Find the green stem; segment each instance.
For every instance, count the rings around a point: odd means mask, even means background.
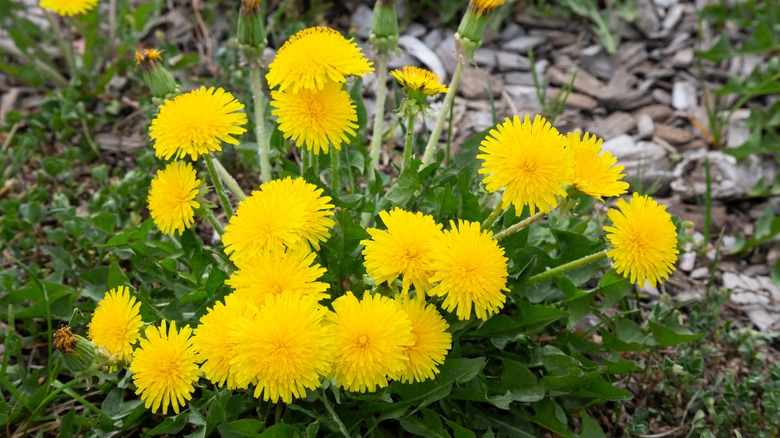
[[[330,150],[331,166],[331,180],[332,190],[335,196],[338,197],[340,186],[339,152],[339,150],[334,147]]]
[[[55,31],[56,35],[55,37],[65,59],[67,64],[71,80],[75,79],[77,72],[75,57],[73,50],[72,37],[68,31],[67,35],[62,29],[58,22],[56,17],[53,17],[52,13],[46,10],[45,13],[48,20]]]
[[[245,200],[247,196],[240,187],[237,182],[233,177],[221,163],[218,159],[214,158],[213,163],[219,176],[227,187],[239,201]]]
[[[376,103],[376,109],[373,127],[373,133],[370,154],[369,166],[367,170],[366,179],[366,193],[370,193],[370,187],[374,181],[376,171],[378,171],[379,159],[382,145],[383,127],[385,112],[385,105],[387,89],[386,84],[388,58],[387,54],[378,54],[377,57],[378,64],[376,72],[377,76]]]
[[[350,436],[344,424],[333,408],[328,398],[325,389],[320,391],[321,398],[326,409],[336,423],[339,430],[343,436],[349,438]]]
[[[422,160],[423,166],[429,165],[432,162],[434,155],[445,120],[453,103],[457,89],[465,64],[461,56],[458,61],[451,81],[448,87],[450,91],[447,94],[436,123],[430,135],[429,140],[426,146]]]
[[[495,207],[491,213],[482,224],[482,230],[486,230],[490,229],[498,218],[504,211],[503,199],[501,199]]]
[[[208,208],[203,208],[198,211],[199,215],[203,218],[207,220],[220,235],[220,236],[224,235],[225,231],[222,225],[215,216],[212,210]]]
[[[412,155],[412,150],[414,147],[414,123],[415,115],[409,115],[409,119],[407,123],[407,128],[405,136],[405,145],[403,157],[403,169],[410,163]]]
[[[598,252],[573,261],[548,270],[542,273],[532,276],[528,281],[527,286],[531,286],[552,278],[558,275],[571,270],[577,268],[596,262],[603,259],[607,258],[607,250],[603,250]]]
[[[270,146],[265,131],[265,119],[262,86],[262,76],[260,70],[259,60],[251,61],[249,67],[251,84],[254,101],[255,125],[256,140],[258,145],[258,154],[261,170],[261,177],[263,184],[272,180],[272,172],[270,162]]]
[[[17,47],[13,43],[4,40],[0,40],[0,51],[14,57],[19,62],[23,64],[32,63],[38,71],[56,86],[63,88],[68,86],[68,81],[63,75],[48,63],[35,54],[25,54]]]
[[[500,240],[510,235],[515,233],[546,216],[549,213],[542,212],[540,211],[526,219],[494,235],[492,239]]]
[[[213,159],[210,154],[204,154],[204,157],[213,186],[219,198],[228,220],[233,216],[233,210],[228,198],[221,180],[216,170]]]

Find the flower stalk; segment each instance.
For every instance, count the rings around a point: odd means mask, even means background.
[[[204,159],[214,188],[219,198],[228,220],[233,216],[233,210],[220,177],[215,167],[214,160],[210,154],[204,154]]]
[[[218,174],[222,181],[236,198],[237,198],[239,202],[245,200],[247,196],[246,195],[238,184],[234,177],[228,172],[218,159],[214,158],[213,163],[216,170]]]
[[[249,67],[251,84],[254,104],[256,141],[258,145],[258,155],[260,163],[262,182],[269,182],[272,178],[272,172],[270,162],[270,145],[266,136],[265,123],[265,112],[262,88],[262,76],[260,70],[259,59],[255,62],[251,62]]]
[[[331,180],[333,193],[337,196],[339,192],[340,188],[340,183],[339,154],[340,150],[334,148],[330,151],[331,165]]]
[[[584,257],[548,270],[542,273],[532,276],[528,281],[527,286],[531,286],[550,279],[565,272],[608,258],[606,249]]]
[[[221,236],[224,235],[225,231],[223,226],[218,220],[211,209],[207,208],[203,208],[198,210],[200,216],[209,222],[217,233]]]
[[[492,237],[496,240],[500,240],[513,234],[536,222],[541,219],[545,217],[548,213],[540,211],[535,214],[508,228],[496,234]]]
[[[431,133],[422,158],[423,166],[427,166],[432,162],[444,124],[446,118],[454,101],[454,99],[465,65],[463,57],[459,57],[451,82],[448,86],[449,90],[447,93],[435,125]]]
[[[490,229],[499,217],[504,211],[503,199],[500,199],[498,203],[493,210],[486,220],[483,222],[482,227],[483,230],[487,230]]]
[[[412,155],[412,151],[414,147],[414,124],[415,114],[409,114],[408,117],[407,127],[405,135],[405,145],[403,159],[403,168],[405,169],[410,162]]]
[[[370,193],[370,188],[375,179],[375,174],[378,170],[379,160],[382,144],[385,105],[387,89],[386,85],[388,57],[387,54],[378,54],[378,64],[376,72],[377,76],[376,105],[376,109],[373,127],[373,134],[370,152],[370,158],[369,165],[366,176],[366,192]]]

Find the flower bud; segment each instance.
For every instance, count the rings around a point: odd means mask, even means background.
[[[486,29],[490,12],[497,7],[503,4],[505,0],[471,0],[455,36],[456,42],[456,46],[458,53],[468,61],[473,61],[475,52],[482,42],[482,38]]]
[[[104,366],[106,362],[105,357],[100,353],[96,344],[81,336],[73,334],[69,326],[63,326],[54,334],[53,341],[55,349],[61,353],[60,357],[62,362],[66,368],[78,377],[84,377],[91,380],[91,377],[98,377],[103,381],[103,377],[100,368]]]
[[[397,49],[399,35],[396,11],[393,0],[377,0],[374,7],[373,12],[372,26],[370,36],[370,40],[376,51],[381,54],[386,54]]]
[[[144,81],[150,89],[154,97],[162,98],[172,94],[178,94],[179,89],[171,73],[163,66],[162,62],[161,51],[154,49],[141,49],[136,51],[135,56],[136,61],[141,70]]]
[[[237,40],[243,52],[248,58],[253,59],[260,57],[267,43],[265,35],[265,16],[262,10],[260,0],[242,0],[240,12],[237,25]]]

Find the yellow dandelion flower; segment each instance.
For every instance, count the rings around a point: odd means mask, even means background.
[[[407,93],[417,92],[429,96],[449,92],[448,88],[440,82],[440,78],[432,72],[415,66],[404,66],[402,70],[397,69],[390,72],[390,75],[397,80],[399,84],[407,90]]]
[[[412,332],[415,336],[416,340],[413,345],[405,349],[404,353],[409,360],[407,367],[403,372],[393,378],[405,382],[421,382],[427,379],[433,379],[439,371],[437,366],[443,363],[447,353],[451,348],[452,335],[447,331],[449,327],[434,305],[425,303],[424,299],[415,298],[401,300],[401,306],[411,321],[412,327]]]
[[[547,213],[557,205],[557,196],[565,196],[566,192],[563,186],[571,184],[573,180],[575,163],[571,150],[566,147],[566,139],[545,119],[537,115],[532,124],[528,115],[521,124],[519,117],[508,118],[489,133],[480,146],[481,153],[476,157],[484,161],[478,172],[485,175],[484,183],[488,191],[495,192],[504,188],[504,202],[514,204],[519,215],[525,205],[529,205],[530,213],[534,214],[537,208]]]
[[[95,8],[98,2],[97,0],[40,0],[40,7],[51,11],[61,16],[73,16],[83,14],[92,10]]]
[[[137,49],[135,55],[135,59],[137,64],[142,66],[142,67],[146,66],[147,67],[154,64],[154,62],[162,61],[162,50],[158,50],[153,48]]]
[[[280,294],[284,291],[289,291],[301,294],[314,296],[318,301],[330,297],[326,292],[329,286],[327,283],[316,281],[327,271],[315,261],[315,255],[310,249],[308,244],[302,243],[293,248],[263,250],[256,255],[238,264],[238,268],[225,283],[234,289],[236,295],[258,307],[263,305],[267,296]]]
[[[235,145],[239,143],[233,136],[243,134],[246,130],[243,126],[247,121],[246,115],[241,111],[245,106],[237,101],[232,94],[222,89],[200,87],[201,88],[165,101],[160,107],[159,113],[152,122],[150,129],[150,138],[155,141],[154,147],[157,157],[168,159],[172,157],[180,158],[189,155],[192,160],[197,160],[200,155],[221,150],[220,141]]]
[[[129,361],[133,353],[133,346],[138,340],[140,336],[140,330],[143,324],[140,314],[140,304],[126,286],[119,286],[107,292],[94,311],[92,319],[88,326],[88,338],[96,344],[109,358],[109,372],[116,370],[115,364]]]
[[[186,400],[190,400],[194,391],[194,384],[200,376],[200,371],[196,362],[196,353],[191,340],[192,329],[186,325],[180,330],[176,329],[175,321],[171,321],[170,325],[167,329],[164,319],[159,328],[154,326],[147,327],[145,334],[146,339],[141,340],[140,346],[135,350],[130,367],[134,383],[137,387],[136,394],[144,401],[145,407],[155,414],[162,405],[162,414],[167,415],[169,404],[175,413],[179,414],[179,407],[186,405]]]
[[[346,77],[352,75],[361,76],[373,71],[372,63],[361,53],[360,49],[352,39],[348,40],[335,30],[327,27],[312,27],[300,31],[288,39],[279,50],[274,60],[269,66],[269,71],[266,76],[270,89],[279,86],[281,90],[295,94],[301,89],[314,90],[322,90],[328,82],[346,83]]]
[[[429,295],[445,297],[442,305],[448,311],[455,309],[459,319],[463,320],[470,319],[472,307],[478,319],[486,320],[501,309],[505,302],[507,271],[507,259],[504,255],[504,251],[492,237],[492,232],[480,230],[480,223],[460,220],[457,226],[451,220],[451,230],[444,231],[444,236],[435,249],[431,268],[435,273],[430,281],[437,284],[430,290]]]
[[[469,4],[469,8],[475,11],[480,14],[485,12],[489,12],[505,3],[505,0],[471,0]]]
[[[612,245],[607,255],[614,261],[614,267],[618,273],[630,279],[632,283],[643,285],[647,279],[653,286],[669,277],[677,260],[678,248],[677,231],[665,206],[659,204],[652,198],[635,193],[628,204],[624,199],[619,199],[616,204],[617,209],[612,209],[607,213],[614,226],[605,226],[606,237]]]
[[[578,133],[569,133],[567,137],[569,148],[573,151],[575,163],[574,187],[581,192],[603,201],[602,197],[615,197],[626,193],[629,187],[628,183],[620,180],[626,175],[622,173],[624,166],[616,165],[617,159],[609,152],[602,153],[602,139],[587,133],[581,138]]]
[[[263,307],[254,310],[255,314],[252,319],[239,319],[228,333],[228,341],[234,345],[230,369],[235,371],[237,382],[242,385],[255,384],[254,396],[258,398],[263,394],[263,399],[272,402],[279,400],[289,404],[293,398],[305,397],[307,389],[316,389],[320,384],[320,377],[324,377],[329,373],[335,347],[332,331],[324,322],[328,310],[318,304],[315,297],[288,292],[277,295],[270,295]]]
[[[152,218],[156,226],[165,234],[173,235],[177,232],[181,234],[194,223],[194,210],[200,207],[200,203],[195,200],[199,193],[200,180],[196,178],[196,172],[190,163],[176,161],[168,164],[164,170],[158,170],[156,178],[152,180],[148,196],[148,207]]]
[[[377,387],[386,387],[388,383],[388,375],[395,375],[404,371],[410,359],[403,352],[415,343],[411,322],[401,306],[395,301],[384,296],[365,293],[360,302],[350,291],[347,294],[333,301],[332,306],[334,313],[328,314],[336,337],[336,350],[333,374],[339,386],[351,391],[368,392],[376,391]]]
[[[300,241],[306,241],[319,250],[319,242],[328,240],[329,230],[335,225],[330,197],[322,195],[322,190],[300,178],[294,179],[289,177],[281,180],[273,180],[263,184],[260,188],[240,203],[223,236],[225,250],[234,262],[239,263],[252,257],[267,249],[280,249],[284,246],[295,247]]]
[[[197,354],[197,361],[202,362],[201,369],[208,380],[218,386],[222,386],[226,384],[229,389],[235,389],[239,388],[235,378],[235,374],[230,364],[233,354],[233,349],[235,345],[226,338],[226,334],[235,322],[243,318],[249,318],[251,314],[246,302],[234,293],[224,297],[224,302],[218,302],[204,315],[200,319],[200,323],[194,330],[192,342]]]
[[[282,91],[272,91],[272,97],[271,106],[275,108],[271,113],[278,117],[279,128],[286,138],[292,138],[299,147],[304,147],[318,154],[322,150],[328,153],[330,143],[339,151],[343,142],[350,142],[349,136],[355,136],[358,127],[356,110],[347,91],[343,89],[341,84],[336,82],[328,82],[319,90],[313,90],[305,89],[295,94]]]
[[[441,224],[436,224],[432,216],[415,213],[407,212],[397,207],[389,212],[383,210],[379,215],[387,230],[381,230],[373,228],[366,229],[372,239],[359,242],[365,247],[363,251],[367,273],[378,283],[386,282],[390,283],[402,275],[402,292],[407,293],[412,283],[418,292],[424,293],[429,290],[431,286],[429,280],[432,274],[429,268],[434,242],[441,238]]]

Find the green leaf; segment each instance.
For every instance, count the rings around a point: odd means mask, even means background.
[[[691,342],[701,339],[707,335],[704,333],[694,334],[680,326],[673,328],[651,321],[649,323],[650,329],[659,346],[662,348],[679,345],[684,343]]]
[[[162,422],[150,431],[149,431],[148,435],[157,435],[170,434],[174,435],[180,432],[188,422],[189,412],[183,412],[172,417],[168,417]]]
[[[633,393],[623,388],[618,388],[603,380],[599,379],[591,379],[581,383],[576,395],[582,397],[610,400],[629,400],[633,398]]]
[[[504,357],[503,362],[502,373],[499,386],[500,391],[510,393],[512,400],[527,403],[539,401],[544,397],[546,391],[544,386],[538,382],[536,377],[524,364]]]
[[[291,438],[296,437],[302,435],[298,429],[292,425],[283,423],[279,423],[281,424],[276,424],[264,430],[259,436],[265,438]]]
[[[396,181],[388,190],[379,203],[379,210],[385,210],[395,206],[404,206],[421,187],[419,172],[419,168],[421,161],[417,159],[412,159],[408,166],[404,168]]]
[[[218,426],[218,430],[223,438],[234,438],[257,437],[259,432],[264,426],[263,422],[253,419],[242,419]]]
[[[476,434],[470,430],[460,425],[454,421],[447,418],[445,418],[445,421],[450,428],[452,428],[454,433],[454,438],[476,438]]]
[[[582,431],[579,437],[582,438],[606,438],[605,434],[601,428],[587,413],[583,411],[582,416]]]
[[[441,422],[441,418],[438,413],[430,409],[422,409],[422,419],[418,415],[403,417],[398,420],[402,428],[408,432],[416,435],[428,437],[440,437],[445,438],[450,436],[445,431]]]

